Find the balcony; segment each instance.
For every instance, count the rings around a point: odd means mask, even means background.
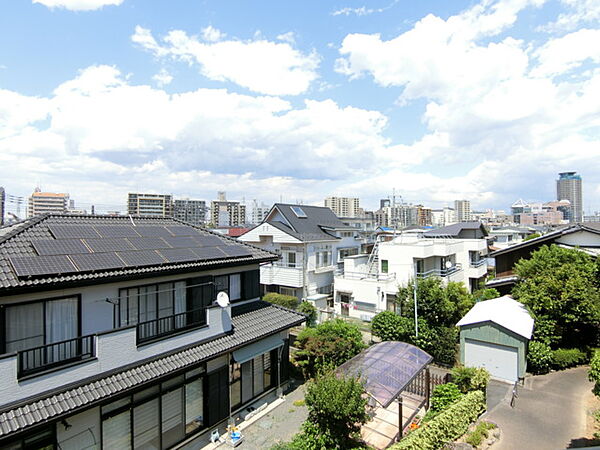
[[[390,281],[395,279],[395,273],[379,273],[357,272],[350,272],[339,269],[335,271],[335,276],[351,280],[362,280],[385,281]]]
[[[17,354],[17,362],[18,366],[17,370],[18,378],[24,377],[81,361],[87,360],[95,357],[96,335],[89,335],[80,337],[20,351]]]
[[[417,277],[423,279],[433,277],[441,277],[443,278],[448,277],[462,270],[462,266],[459,262],[453,266],[447,269],[432,269],[427,271],[421,272],[417,272]]]
[[[483,266],[486,265],[486,260],[484,259],[479,259],[481,260],[472,261],[474,260],[470,261],[470,267],[473,268],[478,268]]]
[[[260,280],[261,284],[268,285],[274,284],[292,287],[303,287],[303,269],[301,265],[288,263],[277,262],[270,264],[264,265],[260,267]]]
[[[207,311],[205,307],[181,313],[152,320],[137,324],[136,329],[136,336],[138,344],[149,342],[171,335],[207,324]]]

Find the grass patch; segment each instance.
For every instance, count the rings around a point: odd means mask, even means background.
[[[293,403],[294,406],[298,407],[305,406],[305,400],[303,399],[299,399],[301,400],[295,400]]]
[[[294,408],[289,408],[288,413],[292,413],[296,411],[295,410]]]
[[[475,429],[470,433],[468,435],[465,440],[467,443],[477,448],[488,436],[490,430],[496,428],[496,425],[486,421],[482,421],[477,424]]]

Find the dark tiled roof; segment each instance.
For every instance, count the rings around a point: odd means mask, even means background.
[[[257,301],[250,304],[232,308],[234,312],[233,317],[234,332],[203,344],[175,352],[167,356],[163,356],[130,369],[91,381],[84,381],[41,399],[13,406],[0,412],[0,437],[24,430],[32,426],[73,413],[77,410],[88,407],[119,394],[198,363],[213,358],[237,348],[304,322],[306,318],[303,314],[261,301]]]
[[[45,214],[31,219],[11,227],[9,232],[0,235],[0,293],[12,290],[26,289],[38,286],[45,287],[63,286],[88,281],[106,281],[112,278],[136,276],[148,276],[154,274],[167,274],[171,272],[192,271],[207,267],[235,263],[251,263],[275,260],[279,257],[272,253],[229,237],[210,232],[204,229],[170,218],[131,217],[117,216],[55,215]],[[221,241],[220,246],[233,250],[232,254],[241,256],[230,256],[218,251],[216,257],[211,247],[195,249],[193,261],[188,257],[186,261],[145,265],[133,266],[123,263],[122,267],[111,269],[82,270],[68,274],[49,274],[25,277],[18,277],[9,258],[22,257],[36,257],[37,253],[31,242],[46,240],[54,240],[55,236],[51,233],[51,227],[70,226],[97,226],[114,225],[133,228],[132,223],[142,230],[144,226],[169,227],[174,230],[189,229],[201,237],[209,236],[213,240],[215,236]],[[210,257],[202,257],[205,251],[213,252]],[[165,239],[177,240],[181,238],[175,237]],[[166,229],[160,228],[166,235]],[[166,261],[161,256],[159,261]],[[100,238],[93,241],[104,240]]]
[[[339,239],[327,231],[330,229],[356,230],[354,228],[344,224],[333,212],[330,208],[324,207],[276,203],[272,208],[278,210],[285,218],[288,224],[277,221],[267,220],[267,222],[296,238],[302,241],[329,241]],[[292,207],[299,207],[305,212],[306,217],[300,218],[293,212]]]
[[[432,230],[425,232],[424,235],[425,237],[444,236],[450,236],[454,237],[459,235],[463,230],[476,230],[481,229],[484,236],[487,236],[487,231],[481,223],[477,221],[472,221],[470,222],[461,222],[442,227]]]

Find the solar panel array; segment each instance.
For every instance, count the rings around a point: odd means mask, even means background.
[[[149,266],[173,263],[222,259],[232,257],[250,256],[252,251],[240,244],[232,244],[221,238],[189,226],[181,225],[146,225],[136,226],[127,224],[119,225],[96,224],[66,225],[49,225],[49,229],[54,239],[33,240],[31,244],[39,256],[9,257],[17,276],[22,277],[42,275],[56,275],[124,268]]]

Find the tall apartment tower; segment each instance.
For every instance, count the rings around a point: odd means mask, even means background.
[[[29,198],[28,205],[28,217],[32,217],[44,213],[63,213],[67,211],[69,204],[69,193],[59,193],[41,192],[40,188],[36,188],[35,190]]]
[[[4,225],[5,205],[5,191],[3,187],[0,187],[0,226]]]
[[[266,218],[268,214],[271,209],[271,207],[263,203],[259,204],[257,200],[254,200],[253,203],[250,220],[250,224],[257,225],[263,222]]]
[[[327,197],[324,201],[324,206],[329,208],[333,211],[335,215],[339,217],[352,218],[360,217],[360,207],[358,198],[340,197]]]
[[[173,200],[172,195],[167,194],[128,193],[128,214],[133,215],[157,217],[173,217]]]
[[[203,200],[178,199],[174,201],[174,217],[187,223],[198,225],[203,225],[206,221],[206,202]]]
[[[226,193],[221,191],[222,192],[218,192],[218,200],[211,201],[211,223],[217,227],[236,227],[243,226],[246,222],[246,206],[237,201],[226,201]]]
[[[470,202],[469,200],[455,200],[454,204],[454,208],[456,216],[456,222],[467,222],[472,220],[472,214]]]
[[[568,200],[571,204],[571,217],[569,218],[570,222],[582,222],[583,218],[582,184],[581,176],[574,172],[563,172],[559,174],[559,178],[556,182],[557,194],[557,200]]]

